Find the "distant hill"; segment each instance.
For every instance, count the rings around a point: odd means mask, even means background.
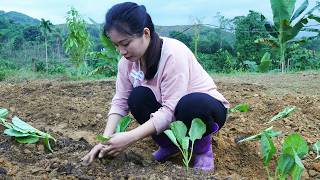
[[[41,22],[39,20],[31,17],[22,13],[17,12],[13,11],[8,12],[2,11],[0,9],[0,16],[4,17],[16,23],[26,25],[37,25]]]
[[[1,11],[0,9],[0,18],[3,17],[8,20],[11,21],[15,22],[16,24],[20,24],[24,26],[37,25],[41,22],[40,21],[25,14],[13,11],[9,12]],[[190,36],[194,36],[194,28],[190,25],[178,25],[174,26],[156,26],[156,31],[161,35],[159,36],[164,36],[168,37],[171,31],[175,31],[182,32]],[[234,44],[235,38],[234,34],[229,32],[223,31],[222,30],[222,35],[230,44]],[[215,32],[219,29],[206,26],[200,26],[200,34],[204,35],[205,36],[210,32]],[[91,35],[96,38],[99,38],[99,33],[94,24],[88,24],[88,29]],[[63,36],[66,36],[67,32],[67,29],[66,24],[58,24],[54,26],[59,29]]]

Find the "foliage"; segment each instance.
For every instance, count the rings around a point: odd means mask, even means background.
[[[42,18],[41,21],[40,26],[41,32],[42,32],[45,39],[45,54],[46,70],[47,74],[48,72],[49,67],[48,64],[48,41],[47,43],[48,39],[48,33],[51,33],[52,32],[52,28],[53,24],[49,21],[51,20],[46,20]]]
[[[271,61],[270,56],[271,56],[269,52],[266,52],[261,59],[260,65],[258,65],[258,71],[263,73],[268,71],[270,67],[271,63]]]
[[[227,110],[229,111],[227,112],[231,113],[239,111],[240,112],[248,112],[250,108],[249,106],[250,105],[246,103],[242,103],[237,105],[233,108]]]
[[[274,25],[266,21],[265,27],[268,31],[272,38],[267,38],[263,40],[259,40],[256,42],[267,44],[267,45],[274,44],[276,48],[279,48],[281,68],[281,71],[284,72],[286,63],[285,56],[287,48],[288,43],[296,42],[300,42],[302,40],[293,40],[302,29],[309,21],[311,19],[315,20],[320,22],[320,18],[312,14],[314,10],[320,7],[320,3],[313,7],[307,12],[305,12],[309,4],[307,0],[302,3],[299,8],[295,10],[296,0],[290,0],[292,1],[284,0],[270,0],[273,14],[273,19]],[[301,17],[300,20],[296,18]],[[266,17],[262,16],[264,19]]]
[[[299,71],[303,70],[314,69],[319,68],[318,62],[315,56],[312,51],[302,47],[300,45],[296,44],[291,44],[293,45],[288,46],[287,51],[288,52],[286,56],[288,62],[287,69],[290,70],[296,70],[294,71],[301,70]]]
[[[317,141],[317,142],[313,144],[312,148],[313,150],[317,155],[315,159],[319,159],[320,161],[320,140]]]
[[[255,135],[254,135],[240,139],[236,141],[236,143],[240,143],[248,141],[253,141],[260,140],[263,134],[268,136],[269,137],[276,137],[280,135],[281,135],[282,132],[280,131],[274,131],[272,125],[271,127],[267,128],[261,132]]]
[[[295,111],[296,107],[292,106],[294,107],[287,107],[282,111],[278,113],[278,114],[271,118],[271,119],[268,123],[275,121],[288,116],[288,115],[294,111]]]
[[[65,49],[66,53],[70,56],[70,60],[78,69],[82,63],[83,64],[85,60],[85,56],[87,53],[91,45],[88,32],[86,30],[86,24],[84,20],[82,18],[77,10],[73,8],[71,8],[71,10],[67,13],[68,15],[66,19],[67,22],[68,32],[67,38],[64,44]]]
[[[205,70],[209,71],[222,72],[231,72],[234,68],[235,70],[235,59],[228,51],[220,49],[216,53],[212,54],[208,54],[198,53],[198,57],[199,63],[203,66]]]
[[[51,135],[38,130],[33,127],[17,117],[16,116],[12,118],[12,123],[7,122],[6,119],[8,115],[8,110],[3,108],[0,108],[0,124],[4,126],[6,129],[4,130],[4,134],[15,138],[16,141],[20,143],[29,144],[37,143],[41,138],[42,140],[43,138],[45,147],[50,151],[53,152],[52,148],[51,150],[50,140],[52,140],[56,141]]]
[[[117,65],[118,60],[120,59],[120,55],[116,48],[109,38],[103,33],[100,34],[100,39],[104,47],[100,52],[90,52],[88,55],[93,58],[96,59],[98,59],[98,61],[99,62],[95,63],[95,69],[89,74],[91,75],[97,73],[103,74],[101,73],[103,73],[108,76],[116,75]]]
[[[252,61],[259,65],[260,61],[260,60],[263,55],[263,53],[269,49],[265,46],[258,44],[254,43],[255,40],[259,38],[264,38],[268,37],[268,34],[263,25],[264,25],[265,21],[261,18],[261,14],[257,12],[253,11],[249,11],[249,14],[246,16],[240,16],[236,17],[233,21],[235,25],[235,31],[236,39],[235,46],[237,50],[238,55],[237,58],[237,64],[239,67],[243,67],[245,65],[244,61]]]
[[[170,31],[169,33],[169,37],[176,39],[184,43],[186,46],[191,47],[192,39],[192,37],[182,32],[176,31]]]
[[[164,132],[169,138],[179,149],[183,156],[183,162],[187,170],[188,170],[189,166],[189,163],[191,159],[195,140],[200,139],[201,139],[206,130],[206,126],[202,121],[201,119],[197,118],[196,118],[192,120],[192,123],[188,133],[189,136],[186,136],[188,131],[186,125],[181,121],[175,121],[170,124],[170,129],[164,131]],[[189,141],[191,141],[191,153],[189,153],[189,145],[190,147]]]
[[[133,120],[129,117],[131,116],[125,116],[123,117],[122,117],[117,125],[116,130],[115,132],[117,133],[121,132],[125,132],[125,131],[128,127],[129,125],[132,121]],[[96,137],[96,140],[103,143],[104,142],[108,141],[109,139],[110,141],[110,137],[107,137],[100,134],[99,133]]]
[[[308,149],[309,149],[306,142],[301,135],[294,133],[285,138],[282,147],[282,151],[280,157],[278,158],[275,176],[280,179],[286,179],[290,174],[293,180],[294,179],[301,179],[302,172],[305,170],[304,166],[302,163],[300,158],[302,158],[308,153]]]

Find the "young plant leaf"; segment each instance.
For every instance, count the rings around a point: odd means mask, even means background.
[[[5,119],[1,118],[0,119],[0,124],[4,126],[8,129],[14,128],[13,127],[12,123],[8,123]]]
[[[133,120],[129,117],[131,116],[126,116],[122,117],[120,121],[117,125],[116,130],[116,132],[125,132],[125,131],[131,122]]]
[[[50,144],[50,139],[51,138],[47,137],[45,138],[44,139],[44,145],[50,152],[54,152],[53,151]]]
[[[309,149],[307,143],[302,136],[296,133],[293,133],[285,138],[284,141],[282,148],[282,153],[290,155],[293,157],[294,157],[294,152],[296,152],[300,158],[301,158],[307,154]]]
[[[24,133],[17,131],[16,130],[11,128],[12,129],[6,129],[4,130],[4,134],[9,135],[7,136],[18,137],[26,137],[30,135],[31,134],[25,133]]]
[[[273,126],[270,127],[255,135],[250,136],[239,140],[235,142],[237,143],[241,143],[247,141],[251,141],[260,140],[261,138],[262,133],[264,133],[268,135],[270,137],[276,137],[282,134],[282,132],[280,131],[273,131]]]
[[[193,142],[197,139],[201,139],[203,135],[206,131],[206,126],[201,119],[197,118],[196,118],[192,120],[191,129],[190,127],[189,134],[188,132],[191,141]]]
[[[261,136],[260,146],[263,158],[263,164],[266,168],[269,164],[269,163],[276,151],[276,149],[272,140],[266,133],[263,133]]]
[[[295,111],[296,107],[292,106],[294,107],[287,107],[282,111],[278,113],[278,114],[273,117],[272,118],[268,123],[275,121],[288,116],[288,115],[294,111]]]
[[[39,141],[39,137],[35,136],[30,136],[32,135],[25,137],[16,137],[15,140],[20,143],[27,144],[33,144],[38,142]]]
[[[165,130],[164,132],[175,145],[180,149],[180,147],[174,134],[172,130]]]
[[[34,132],[39,131],[33,127],[20,119],[18,117],[14,116],[12,119],[12,121],[13,125],[23,130],[31,132]]]
[[[183,150],[188,152],[190,138],[188,137],[184,137],[182,141],[182,144],[181,145]]]
[[[110,138],[111,137],[106,137],[100,134],[99,133],[96,137],[96,140],[102,143],[107,142]]]
[[[183,139],[184,139],[187,133],[187,128],[185,124],[181,121],[175,121],[171,123],[170,126],[171,129],[178,142],[181,144],[183,143]]]
[[[8,112],[8,110],[3,108],[0,108],[0,118],[4,118],[3,119],[7,118]]]
[[[314,159],[320,159],[320,140],[319,140],[314,144],[313,144],[312,148],[313,150],[317,155],[318,156]]]
[[[286,179],[288,176],[293,167],[295,162],[294,159],[290,155],[286,154],[281,154],[279,158],[278,159],[276,170],[277,174],[275,175],[280,179]]]
[[[300,180],[301,178],[301,176],[304,170],[305,169],[303,164],[302,164],[301,160],[298,155],[293,148],[294,157],[294,161],[295,163],[293,168],[290,174],[291,174],[292,178],[292,180]]]
[[[250,105],[246,103],[242,103],[235,106],[235,107],[228,110],[228,112],[232,113],[237,111],[242,112],[248,112],[250,108],[249,106]]]

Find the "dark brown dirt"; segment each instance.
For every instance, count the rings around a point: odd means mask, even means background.
[[[229,115],[226,125],[219,134],[213,136],[214,141],[213,148],[216,156],[215,163],[216,167],[214,172],[203,173],[191,170],[186,174],[178,156],[164,163],[155,162],[150,155],[157,147],[149,137],[129,147],[124,153],[113,159],[107,158],[97,160],[91,165],[87,167],[79,165],[79,159],[87,153],[95,143],[94,136],[104,130],[106,114],[109,108],[109,104],[115,91],[115,84],[114,80],[74,82],[60,82],[56,80],[24,82],[16,83],[0,83],[0,106],[10,110],[10,117],[17,115],[39,129],[50,133],[58,140],[53,144],[54,153],[48,153],[41,144],[33,144],[29,145],[19,144],[12,139],[2,134],[0,136],[0,179],[267,179],[262,163],[258,142],[248,142],[240,144],[235,143],[236,138],[254,134],[272,125],[274,129],[283,131],[284,136],[293,132],[298,132],[305,138],[310,146],[320,138],[320,73],[301,73],[275,76],[275,75],[228,77],[218,76],[214,78],[221,92],[234,106],[238,103],[246,102],[250,104],[250,111],[246,113],[233,113]],[[303,174],[303,179],[320,179],[320,161],[314,161],[315,153],[310,152],[303,162],[306,168]],[[297,111],[282,120],[269,124],[265,124],[268,120],[288,105],[297,106]],[[283,136],[275,139],[279,155],[280,149],[279,147]],[[130,128],[134,128],[137,124],[133,123]],[[3,132],[4,128],[0,126],[0,131]],[[273,169],[276,163],[272,163]],[[282,82],[278,82],[280,77]]]

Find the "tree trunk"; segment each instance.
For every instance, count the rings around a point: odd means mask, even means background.
[[[46,57],[45,55],[46,63],[46,73],[48,73],[48,58],[47,45],[47,39],[45,36],[45,53]]]

